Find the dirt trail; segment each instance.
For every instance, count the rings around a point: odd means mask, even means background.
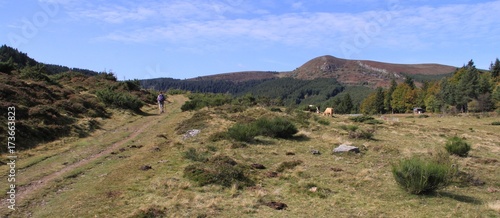
[[[155,122],[158,118],[163,119],[170,119],[168,118],[180,112],[180,105],[188,99],[182,96],[169,96],[169,104],[166,105],[167,113],[164,115],[155,115],[143,116],[134,122],[137,127],[130,135],[98,152],[91,154],[79,161],[69,165],[58,171],[50,174],[31,182],[27,185],[20,187],[16,190],[16,211],[18,210],[20,205],[25,205],[30,198],[32,196],[39,191],[42,190],[51,184],[55,180],[62,177],[66,173],[81,167],[83,167],[102,157],[110,154],[118,149],[126,143],[136,138],[142,133],[143,133],[159,122]],[[6,216],[9,217],[13,211],[6,211],[8,203],[4,198],[0,203],[0,217]],[[149,113],[157,114],[157,107],[147,109]]]
[[[29,184],[18,188],[16,194],[16,206],[25,204],[29,197],[38,191],[49,185],[52,181],[60,177],[66,173],[71,171],[77,168],[82,167],[102,157],[110,154],[126,143],[135,138],[142,133],[146,131],[158,122],[152,122],[159,119],[166,119],[170,114],[164,114],[167,116],[159,115],[143,116],[140,122],[145,124],[134,130],[129,136],[128,136],[97,153],[92,154],[79,161],[69,165],[58,171],[45,176],[35,181],[30,182]],[[174,101],[173,99],[168,107],[172,110],[172,107],[176,108],[180,107],[180,103],[186,100],[174,97]],[[7,208],[7,200],[2,200],[0,204],[4,213],[3,209]],[[150,109],[153,114],[157,112],[156,106],[155,109]],[[14,211],[10,211],[9,213]]]
[[[136,130],[131,134],[127,137],[115,143],[103,150],[98,153],[93,154],[79,161],[69,165],[62,169],[58,171],[48,175],[38,180],[32,182],[26,186],[20,187],[16,196],[17,200],[16,199],[17,204],[22,203],[24,199],[32,193],[38,190],[43,187],[49,182],[59,177],[65,173],[75,169],[83,166],[99,158],[109,154],[114,151],[127,142],[136,137],[145,130],[149,128],[154,122],[146,122],[147,124]],[[150,117],[145,117],[145,119],[155,119]]]

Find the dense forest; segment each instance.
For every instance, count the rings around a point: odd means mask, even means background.
[[[494,63],[491,64],[489,72],[481,71],[476,68],[472,60],[466,65],[458,69],[449,77],[444,78],[438,81],[430,81],[424,82],[422,87],[416,87],[414,81],[411,77],[407,77],[404,83],[397,84],[394,80],[389,88],[385,89],[380,87],[362,102],[360,107],[361,113],[372,114],[395,113],[403,113],[412,111],[414,107],[419,107],[431,112],[453,113],[466,112],[486,112],[500,109],[500,62],[497,58]]]

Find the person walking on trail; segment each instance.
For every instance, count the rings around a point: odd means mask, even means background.
[[[164,104],[165,100],[166,100],[164,95],[163,92],[160,92],[160,93],[157,98],[158,103],[159,107],[159,111],[160,113],[164,113]]]

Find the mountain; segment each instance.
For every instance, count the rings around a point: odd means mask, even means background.
[[[456,67],[437,64],[398,64],[388,63],[366,60],[350,60],[338,58],[328,55],[312,59],[293,71],[285,75],[299,79],[333,78],[337,79],[340,83],[347,85],[365,85],[372,87],[387,86],[392,79],[401,80],[408,76],[421,78],[426,77],[430,79],[448,75],[454,71]]]
[[[235,82],[235,83],[253,80],[260,80],[278,78],[289,77],[301,80],[309,80],[321,78],[334,78],[342,84],[350,86],[355,85],[361,85],[371,87],[388,86],[391,80],[403,81],[408,76],[413,77],[416,81],[435,80],[452,74],[457,68],[452,66],[437,64],[401,64],[387,63],[368,60],[352,60],[337,58],[330,55],[325,55],[313,59],[305,63],[293,71],[282,72],[254,71],[237,72],[218,74],[188,79],[188,81],[217,81],[221,80]]]

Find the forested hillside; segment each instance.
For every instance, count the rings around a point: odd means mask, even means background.
[[[25,67],[32,67],[38,65],[44,65],[45,73],[49,75],[61,73],[70,71],[75,72],[81,73],[85,75],[97,75],[97,72],[91,70],[75,68],[71,68],[64,66],[52,64],[47,64],[41,63],[31,58],[25,53],[18,51],[18,50],[5,45],[0,46],[0,71],[5,72],[16,69],[19,70]]]
[[[450,77],[444,78],[439,81],[435,81],[425,82],[422,87],[417,87],[412,78],[408,77],[404,83],[397,84],[394,80],[389,88],[385,89],[380,87],[372,94],[361,103],[361,112],[369,114],[384,113],[402,113],[409,112],[415,107],[420,107],[430,112],[438,112],[455,114],[461,112],[486,112],[500,109],[500,62],[497,58],[494,63],[491,64],[490,71],[486,72],[478,70],[475,66],[472,60],[466,65],[452,73]]]

